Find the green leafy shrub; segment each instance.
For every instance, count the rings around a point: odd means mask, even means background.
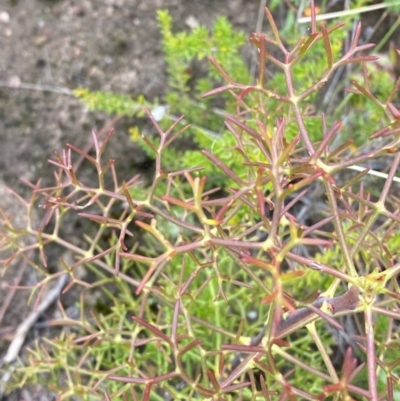
[[[94,157],[71,145],[51,163],[57,168],[55,186],[46,189],[35,184],[30,202],[20,199],[30,220],[23,230],[13,227],[13,221],[2,213],[2,249],[11,255],[3,262],[5,270],[23,258],[40,277],[32,292],[40,302],[44,288],[66,274],[69,278],[68,291],[83,285],[78,317],[72,318],[59,305],[61,316],[56,322],[65,328],[57,337],[40,342],[29,349],[24,364],[19,365],[11,387],[45,380],[62,399],[106,400],[192,400],[364,399],[373,400],[399,399],[400,358],[394,351],[399,345],[398,309],[399,293],[399,201],[393,188],[399,181],[395,175],[400,162],[398,111],[392,102],[400,80],[382,102],[371,92],[366,68],[362,84],[354,82],[353,90],[385,111],[387,122],[383,128],[367,131],[371,143],[350,153],[351,142],[342,140],[340,123],[328,123],[325,115],[314,115],[310,124],[309,103],[338,69],[347,64],[374,61],[376,57],[361,54],[372,46],[359,44],[360,26],[348,51],[339,57],[334,53],[331,38],[342,26],[316,28],[314,21],[310,32],[288,50],[282,41],[270,12],[265,10],[273,35],[255,34],[250,39],[259,51],[259,73],[256,85],[236,81],[213,57],[209,60],[226,83],[203,96],[230,95],[236,104],[235,112],[225,118],[235,163],[232,167],[214,147],[200,150],[228,181],[224,191],[205,184],[214,177],[194,164],[174,171],[164,165],[164,155],[182,130],[179,119],[167,130],[146,110],[158,133],[159,139],[142,137],[157,162],[151,188],[144,187],[136,176],[127,182],[119,183],[113,161],[105,162],[101,158],[112,132],[100,143],[94,132]],[[73,213],[98,225],[95,236],[82,235],[79,241],[64,237],[60,229]],[[319,51],[326,65],[319,73],[296,86],[298,67]],[[81,182],[79,168],[74,167],[72,153],[81,155],[94,166],[98,176],[98,185],[88,186]],[[47,271],[47,252],[56,244],[72,254],[72,263],[62,260],[57,274]],[[356,173],[348,168],[379,160],[383,156],[389,169],[382,182],[371,178],[367,168]],[[279,89],[265,75],[267,63],[281,70]],[[331,332],[346,340],[340,365],[333,362],[333,350],[340,345]],[[40,225],[35,222],[31,213],[39,198],[47,214]],[[102,293],[91,313],[86,306],[88,290]],[[361,331],[350,330],[346,320],[354,324],[361,319]],[[82,266],[93,275],[89,283],[79,270]],[[112,176],[112,186],[105,183],[105,175]],[[279,48],[281,60],[269,48]]]
[[[167,11],[159,11],[158,18],[167,68],[168,77],[166,94],[161,105],[156,100],[153,104],[145,100],[143,96],[133,99],[127,95],[99,92],[92,92],[84,88],[79,88],[74,91],[75,95],[85,103],[89,109],[106,111],[111,114],[134,116],[142,116],[143,105],[151,109],[162,127],[166,129],[171,120],[176,121],[175,115],[179,113],[184,114],[185,118],[180,127],[190,121],[190,126],[183,135],[186,139],[182,140],[177,146],[168,146],[164,152],[164,166],[167,171],[173,171],[184,166],[192,167],[200,165],[211,178],[207,185],[229,186],[230,181],[201,153],[201,149],[211,149],[231,170],[243,162],[235,150],[235,144],[223,121],[227,114],[235,112],[237,100],[226,93],[222,93],[223,109],[213,107],[213,99],[201,98],[202,94],[208,91],[217,84],[221,84],[221,76],[211,67],[203,66],[203,73],[193,72],[193,66],[203,65],[206,57],[213,57],[233,80],[245,85],[251,83],[252,77],[240,53],[242,47],[247,40],[243,33],[236,32],[226,18],[221,17],[217,19],[211,32],[201,25],[189,32],[173,32],[172,19]],[[338,119],[342,119],[343,114],[349,115],[338,136],[342,140],[351,138],[358,145],[364,143],[370,124],[384,125],[385,113],[381,106],[369,101],[365,96],[342,92],[352,79],[362,80],[362,71],[355,66],[353,74],[339,82],[333,94],[329,96],[314,92],[303,99],[300,106],[303,115],[308,116],[304,120],[311,139],[316,140],[321,139],[321,127],[319,119],[315,117],[315,104],[322,104],[322,110],[328,107],[327,123],[331,124]],[[293,65],[294,88],[300,92],[311,86],[317,77],[328,68],[324,44],[319,41],[302,56],[304,61]],[[271,96],[263,101],[262,113],[267,120],[269,129],[274,130],[274,120],[283,114],[288,116],[286,138],[291,139],[297,135],[297,125],[290,115],[290,108],[279,100]],[[386,70],[372,66],[369,75],[369,82],[378,99],[386,99],[393,81]],[[281,95],[286,92],[285,76],[272,57],[266,71],[270,90]],[[334,30],[331,34],[331,50],[333,58],[342,55],[346,30]],[[140,141],[139,127],[132,127],[130,131],[132,140],[138,143],[149,157],[153,157],[152,151]],[[290,45],[296,44],[291,29],[286,29],[283,40]],[[250,110],[257,111],[258,99],[247,103]],[[343,77],[344,66],[336,70],[336,76]],[[237,174],[247,174],[241,167]],[[342,100],[335,100],[338,96],[342,96]],[[255,153],[254,161],[260,156]],[[158,145],[157,138],[152,139]]]
[[[172,19],[167,11],[159,10],[158,18],[168,75],[167,90],[163,102],[165,106],[161,107],[155,103],[151,104],[140,97],[134,100],[128,96],[110,93],[94,92],[80,88],[74,91],[75,95],[84,102],[91,109],[106,111],[111,114],[134,116],[140,115],[144,105],[152,109],[154,114],[158,108],[165,117],[161,124],[165,129],[171,120],[176,120],[175,113],[185,114],[185,120],[190,121],[191,126],[184,135],[188,138],[184,142],[185,151],[179,150],[179,147],[168,147],[164,153],[165,166],[171,171],[177,169],[182,164],[190,166],[201,166],[216,175],[217,179],[222,177],[212,163],[203,157],[198,148],[210,148],[213,144],[226,152],[227,148],[219,145],[229,141],[230,137],[224,130],[224,116],[229,112],[234,110],[235,104],[229,96],[224,95],[222,100],[224,105],[224,109],[219,109],[213,106],[212,100],[202,100],[201,95],[222,81],[220,75],[207,63],[207,56],[213,56],[222,64],[226,71],[239,81],[245,83],[250,83],[251,79],[245,63],[240,53],[241,48],[247,41],[247,37],[243,33],[235,31],[232,26],[225,17],[218,17],[211,31],[200,25],[196,27],[189,33],[183,32],[173,33]],[[131,127],[131,138],[140,144],[137,127]],[[202,77],[194,78],[193,68],[203,69]],[[149,156],[153,157],[151,150],[146,146],[141,146]],[[190,150],[190,142],[196,149]],[[157,141],[157,137],[152,140]]]

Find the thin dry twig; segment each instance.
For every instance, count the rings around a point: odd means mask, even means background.
[[[49,92],[61,94],[71,96],[73,95],[73,92],[69,89],[65,87],[59,87],[51,85],[42,85],[29,83],[19,82],[18,84],[14,84],[6,81],[0,81],[0,87],[5,87],[15,89],[19,89],[34,90],[44,92]]]
[[[27,334],[30,329],[35,323],[43,312],[52,304],[58,299],[62,291],[67,284],[69,280],[69,274],[62,274],[54,288],[49,291],[42,300],[36,309],[29,314],[27,318],[21,323],[16,331],[14,338],[8,348],[7,352],[5,356],[0,362],[0,367],[4,364],[12,362],[16,359],[25,340]]]
[[[391,6],[399,5],[400,1],[394,1],[392,2],[385,2],[366,6],[353,9],[323,14],[321,14],[316,16],[316,21],[324,21],[330,19],[338,18],[342,17],[346,17],[363,13],[368,12],[374,11],[380,9],[387,8]],[[297,19],[297,23],[301,24],[304,23],[308,23],[311,21],[311,17],[302,17]]]

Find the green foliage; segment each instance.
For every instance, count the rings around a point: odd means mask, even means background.
[[[157,15],[168,74],[167,89],[163,101],[166,105],[161,112],[164,116],[160,126],[167,127],[174,114],[185,114],[184,124],[190,124],[191,128],[185,132],[185,138],[165,149],[163,157],[163,167],[165,171],[173,171],[178,169],[201,166],[207,175],[213,177],[213,184],[223,187],[233,184],[201,153],[201,149],[211,149],[237,174],[242,177],[247,171],[237,168],[244,160],[236,149],[231,136],[224,128],[224,116],[235,111],[236,101],[225,93],[222,94],[223,110],[216,109],[213,105],[214,99],[200,97],[222,82],[219,72],[206,62],[206,58],[212,56],[234,81],[245,85],[251,83],[252,79],[240,53],[241,48],[247,41],[246,35],[236,31],[225,17],[219,17],[210,31],[205,27],[200,25],[187,32],[173,33],[173,21],[168,11],[160,10]],[[321,109],[328,108],[327,120],[329,124],[338,119],[342,119],[344,114],[348,115],[340,133],[342,140],[350,138],[358,144],[364,143],[373,126],[384,123],[385,110],[363,96],[347,93],[341,102],[332,109],[328,109],[335,102],[330,98],[325,99]],[[121,95],[98,92],[92,93],[86,89],[77,89],[74,94],[87,104],[91,110],[102,110],[112,114],[133,116],[142,115],[142,106],[146,106],[155,111],[158,105],[147,102],[140,96],[135,100],[126,95]],[[317,78],[321,78],[328,65],[324,42],[318,41],[293,65],[293,86],[297,95],[305,91]],[[320,103],[322,95],[312,92],[300,102],[301,112],[308,117],[304,121],[312,141],[321,139],[321,125],[319,120],[314,117],[316,104]],[[393,84],[392,80],[384,68],[379,70],[375,66],[369,75],[371,89],[378,99],[386,99]],[[273,98],[264,100],[263,109],[267,111],[268,127],[273,132],[276,119],[283,113],[290,117],[289,107]],[[273,63],[266,64],[267,72],[273,71],[268,77],[268,89],[283,96],[288,96],[284,73],[275,70]],[[346,34],[346,30],[334,30],[331,35],[330,45],[333,59],[337,58],[343,51],[342,47]],[[153,157],[152,151],[142,143],[137,127],[132,127],[130,131],[132,140],[136,142],[149,157]],[[352,78],[362,82],[362,77],[356,65],[353,76],[346,80],[341,80],[331,97],[337,96],[339,89],[343,90]],[[298,133],[296,122],[289,119],[286,129],[286,138],[291,141]],[[294,44],[296,38],[288,32],[285,38],[288,43]],[[249,104],[250,109],[257,104],[258,98],[253,98]],[[260,154],[253,154],[250,161],[260,160]],[[159,143],[156,137],[151,140],[157,148]],[[255,108],[254,119],[259,118],[259,114]]]
[[[207,57],[213,56],[233,78],[246,84],[251,82],[248,69],[240,53],[241,48],[247,41],[247,37],[241,32],[235,31],[226,17],[218,17],[210,31],[205,27],[199,25],[190,32],[172,33],[172,18],[167,11],[160,10],[157,15],[162,38],[163,49],[167,66],[168,80],[166,87],[166,93],[163,100],[166,105],[166,114],[161,126],[166,126],[175,113],[184,114],[186,120],[193,127],[184,134],[188,137],[181,146],[167,148],[163,159],[165,171],[171,171],[184,166],[203,166],[207,172],[215,175],[215,180],[219,185],[223,185],[223,178],[214,165],[204,158],[198,149],[208,148],[212,145],[219,149],[219,153],[225,152],[230,165],[234,165],[238,159],[234,152],[227,150],[226,145],[226,136],[223,129],[225,114],[234,111],[234,103],[229,96],[223,95],[224,108],[223,113],[213,107],[213,101],[201,99],[202,94],[210,90],[216,85],[222,82],[221,77],[215,69],[211,67],[207,61]],[[79,88],[73,93],[92,110],[101,110],[112,114],[132,116],[140,115],[144,104],[153,110],[156,106],[148,103],[141,96],[135,100],[126,95],[98,92],[92,93],[88,90]],[[151,153],[148,147],[142,145],[135,126],[131,130],[131,139],[138,143],[150,157]],[[203,69],[199,76],[194,70]],[[157,138],[153,138],[154,144],[158,147]],[[191,142],[193,150],[187,149]],[[183,152],[180,148],[186,148]]]
[[[56,390],[60,399],[106,400],[215,400],[348,399],[395,400],[394,386],[399,385],[399,357],[392,351],[398,343],[397,319],[399,258],[399,199],[390,192],[400,160],[397,112],[391,102],[391,87],[384,87],[380,93],[367,73],[354,87],[353,101],[370,103],[386,112],[373,122],[384,118],[389,131],[377,130],[368,148],[347,145],[339,128],[316,107],[322,86],[345,66],[370,61],[357,43],[359,32],[346,53],[341,46],[343,35],[338,27],[324,29],[285,46],[276,32],[274,38],[263,34],[253,35],[252,42],[266,57],[259,57],[259,81],[253,85],[236,57],[245,37],[234,33],[225,18],[217,21],[211,33],[199,26],[190,33],[172,33],[172,19],[165,11],[158,14],[169,75],[169,111],[188,108],[187,120],[196,122],[189,132],[197,148],[181,157],[179,147],[182,119],[169,128],[147,111],[159,137],[147,137],[134,128],[131,133],[155,160],[154,178],[148,187],[136,177],[121,183],[112,163],[101,160],[111,133],[100,145],[94,133],[94,157],[69,144],[69,151],[55,157],[55,184],[45,189],[37,185],[29,202],[17,197],[29,219],[23,230],[14,226],[12,219],[1,212],[0,250],[12,255],[2,263],[7,270],[13,262],[24,260],[41,280],[33,288],[41,302],[42,290],[61,274],[69,276],[68,291],[80,289],[79,313],[71,319],[61,307],[56,323],[64,326],[59,336],[36,344],[26,353],[9,386],[13,388],[29,382],[45,382]],[[135,115],[145,100],[79,90],[75,93],[91,106],[119,114]],[[382,184],[363,173],[349,172],[348,167],[377,160],[384,155],[391,170]],[[213,114],[211,99],[201,105],[197,97],[202,90],[209,90],[205,97],[222,96],[227,127],[216,135],[209,132],[222,116]],[[57,244],[72,254],[72,263],[61,262],[60,271],[52,275],[47,268],[47,256]],[[82,172],[72,162],[71,151],[82,156],[92,165],[99,181],[85,185],[80,179]],[[333,363],[332,357],[337,341],[355,336],[362,345],[342,355],[341,367]],[[192,85],[190,67],[211,53],[214,70],[207,70],[206,77]],[[59,229],[69,222],[71,215],[94,226],[95,235],[88,237],[86,232],[66,233]],[[39,225],[31,210],[39,203],[47,211]],[[262,74],[272,65],[281,70],[270,77]],[[363,315],[362,330],[352,329],[359,316]],[[276,59],[277,51],[284,52],[285,64]],[[356,352],[365,364],[360,365],[352,356]],[[331,335],[331,325],[338,333],[339,340]],[[342,323],[347,336],[340,337]],[[344,348],[356,347],[351,341]],[[297,48],[292,53],[284,46]],[[110,175],[111,185],[103,178]]]
[[[215,22],[213,28],[210,32],[203,26],[196,27],[190,33],[182,32],[176,34],[172,33],[172,19],[167,11],[158,11],[158,18],[167,68],[170,91],[167,91],[164,99],[172,114],[177,113],[185,115],[185,120],[192,125],[192,129],[188,130],[187,134],[196,146],[193,150],[187,149],[176,152],[171,149],[166,150],[164,162],[167,170],[175,170],[184,166],[203,166],[207,172],[216,175],[215,181],[222,185],[222,177],[213,164],[203,157],[198,149],[210,148],[212,144],[225,151],[227,158],[236,160],[235,154],[226,147],[223,135],[223,115],[213,108],[211,100],[200,99],[202,95],[213,88],[217,84],[222,82],[219,74],[208,63],[204,64],[207,57],[213,56],[234,79],[246,83],[252,82],[248,70],[240,54],[240,50],[247,40],[246,36],[240,32],[236,32],[225,17],[219,17]],[[224,113],[232,112],[234,105],[229,96],[224,96],[225,104]],[[194,76],[195,69],[204,69],[204,77]],[[193,76],[194,82],[191,82]]]
[[[392,12],[400,12],[400,1],[386,0],[384,0],[384,3],[387,3],[388,9]]]
[[[246,35],[240,32],[236,32],[226,17],[219,17],[215,22],[212,31],[208,32],[206,27],[200,25],[194,28],[190,33],[182,32],[175,34],[172,31],[172,19],[168,11],[160,10],[157,15],[160,29],[162,36],[162,42],[169,75],[169,86],[175,89],[182,95],[189,91],[188,82],[191,75],[189,70],[194,60],[203,60],[209,56],[213,56],[235,80],[239,80],[245,83],[250,83],[250,79],[247,68],[239,54],[239,50],[247,41]],[[207,78],[220,82],[222,78],[214,71],[209,69]]]
[[[131,97],[127,95],[102,92],[100,91],[92,92],[85,88],[79,88],[73,91],[73,92],[76,97],[85,103],[89,110],[99,110],[104,111],[112,115],[129,116],[144,116],[143,106],[149,105],[145,100],[143,96],[140,96],[135,100]]]

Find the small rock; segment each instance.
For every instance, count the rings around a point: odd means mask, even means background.
[[[186,18],[185,23],[189,28],[194,29],[199,25],[199,21],[192,15],[190,15]]]
[[[41,46],[45,43],[47,42],[48,38],[46,35],[42,35],[37,37],[36,37],[34,41],[35,46],[41,47],[39,46]]]
[[[9,80],[9,86],[13,88],[16,88],[20,87],[21,83],[21,81],[20,77],[16,76],[12,76]]]
[[[0,11],[0,22],[3,23],[9,23],[10,19],[10,15],[6,12],[4,11]]]

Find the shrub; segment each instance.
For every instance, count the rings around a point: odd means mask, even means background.
[[[331,39],[342,25],[318,28],[313,20],[310,33],[300,39],[290,52],[282,41],[270,11],[265,11],[274,35],[254,34],[251,39],[259,53],[259,73],[256,85],[236,81],[214,58],[209,59],[226,84],[207,92],[204,97],[230,93],[236,104],[235,112],[227,116],[225,125],[234,145],[229,151],[236,156],[231,166],[208,148],[201,152],[230,183],[222,189],[205,185],[212,177],[194,165],[173,171],[164,166],[164,152],[183,131],[180,127],[181,118],[168,129],[162,127],[147,109],[160,139],[142,138],[157,162],[151,187],[142,186],[138,176],[120,184],[112,160],[105,162],[101,158],[112,132],[101,143],[93,132],[94,157],[71,145],[51,162],[57,169],[55,186],[47,189],[35,184],[31,201],[22,201],[30,220],[24,230],[13,228],[13,222],[3,214],[2,248],[12,254],[4,263],[5,269],[24,258],[41,278],[32,293],[38,303],[46,286],[65,274],[70,280],[64,292],[84,285],[78,304],[81,314],[73,319],[61,308],[61,317],[55,322],[64,326],[58,337],[39,342],[29,349],[26,362],[18,368],[14,386],[45,379],[62,399],[74,396],[86,400],[105,399],[181,400],[200,399],[227,400],[246,399],[400,399],[395,389],[399,384],[398,329],[399,213],[399,200],[391,188],[399,181],[395,175],[399,164],[399,112],[392,103],[400,80],[385,100],[378,100],[370,90],[367,63],[377,58],[361,54],[372,45],[358,45],[360,26],[348,51],[339,57],[331,45]],[[381,108],[388,120],[385,127],[367,132],[371,142],[354,150],[352,142],[341,137],[341,123],[328,123],[325,115],[310,115],[307,105],[339,68],[350,63],[363,64],[363,83],[354,82],[353,91]],[[98,225],[95,235],[74,240],[63,237],[60,229],[73,213]],[[84,185],[73,162],[73,153],[94,165],[98,175],[97,186]],[[46,253],[55,243],[73,255],[72,262],[62,259],[57,273],[48,272]],[[316,70],[310,83],[297,71],[322,46],[326,67]],[[363,164],[383,159],[389,170],[381,184]],[[271,88],[265,74],[267,64],[281,70],[281,89]],[[39,199],[46,213],[43,224],[33,222],[32,211]],[[102,298],[87,312],[88,291],[100,290]],[[332,354],[338,345],[345,347],[343,359],[335,363]],[[79,270],[83,265],[91,274],[90,283]],[[361,331],[351,330],[350,321],[354,328],[357,321],[362,323]],[[360,171],[349,170],[353,166],[360,166]]]

